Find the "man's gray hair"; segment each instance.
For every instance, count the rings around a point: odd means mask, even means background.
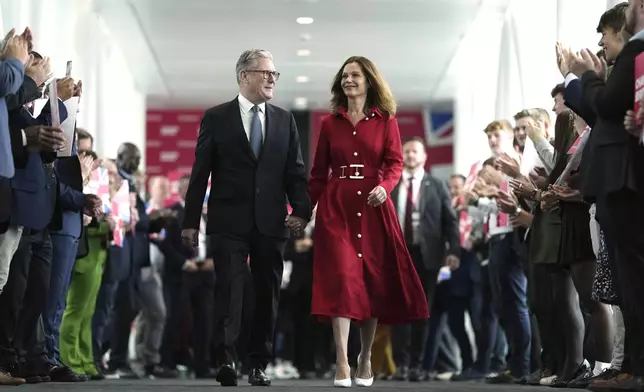
[[[251,50],[247,50],[242,53],[239,58],[236,65],[236,74],[238,85],[240,82],[240,73],[251,69],[256,66],[257,59],[262,58],[266,58],[273,61],[273,55],[268,51],[260,49],[253,49]]]

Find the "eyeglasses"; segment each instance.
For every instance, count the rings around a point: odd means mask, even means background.
[[[272,75],[272,77],[274,81],[278,81],[280,76],[280,73],[275,71],[263,70],[248,70],[245,72],[253,72],[262,73],[263,79],[268,80]]]

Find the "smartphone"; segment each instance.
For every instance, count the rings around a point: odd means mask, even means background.
[[[66,77],[70,77],[71,76],[72,66],[72,61],[67,61],[66,68]]]

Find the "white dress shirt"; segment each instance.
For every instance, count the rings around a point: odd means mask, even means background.
[[[265,140],[265,134],[266,104],[264,103],[257,105],[254,104],[246,98],[240,93],[238,97],[239,104],[241,117],[245,132],[249,141],[250,141],[251,124],[254,113],[251,109],[255,106],[259,106],[259,119],[261,124],[262,132],[262,141]]]
[[[412,191],[412,195],[414,203],[417,207],[419,198],[421,185],[426,171],[421,167],[412,173],[405,171],[403,172],[401,185],[399,185],[397,201],[399,222],[404,231],[405,223],[405,214],[407,202],[409,181],[413,174],[414,179],[412,183],[413,187]]]

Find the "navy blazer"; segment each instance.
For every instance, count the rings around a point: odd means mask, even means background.
[[[78,239],[81,235],[83,224],[82,214],[85,196],[83,192],[83,183],[82,172],[77,155],[76,138],[76,133],[74,133],[70,157],[61,157],[56,160],[56,172],[59,182],[59,199],[61,203],[62,213],[62,229],[52,233],[54,234],[70,236]]]
[[[34,80],[29,77],[30,76],[25,75],[21,85],[17,91],[13,94],[8,95],[6,98],[6,104],[9,111],[15,110],[26,104],[34,101],[42,96],[42,93],[39,88],[36,84]]]
[[[582,118],[591,128],[594,126],[596,119],[596,114],[588,103],[583,98],[580,79],[574,79],[568,83],[564,91],[564,97],[565,105]]]
[[[466,298],[475,294],[477,285],[480,284],[481,278],[481,265],[473,252],[463,250],[460,259],[460,267],[452,272],[449,280],[442,282],[438,285],[443,294],[452,297]]]
[[[15,58],[11,58],[4,60],[0,60],[0,176],[7,178],[11,178],[14,174],[14,166],[12,158],[12,151],[10,137],[10,128],[8,127],[9,117],[7,106],[6,99],[10,94],[14,94],[20,88],[24,78],[24,66],[22,62]],[[8,203],[8,200],[0,200],[2,203]]]
[[[49,187],[51,183],[50,179],[46,178],[46,173],[43,167],[44,163],[40,152],[29,152],[21,145],[22,135],[21,129],[34,125],[51,125],[51,116],[49,110],[44,110],[38,118],[33,118],[26,108],[22,107],[10,113],[10,128],[12,132],[12,141],[20,141],[20,146],[12,143],[13,152],[16,171],[11,183],[12,192],[11,203],[11,215],[10,220],[12,224],[24,226],[31,229],[40,230],[48,226],[53,219],[55,207],[51,205],[48,199]],[[59,196],[57,202],[59,208],[72,205],[74,202],[67,191],[63,191]],[[59,102],[60,117],[62,122],[67,116],[67,112],[63,103]],[[51,175],[56,175],[54,170]]]

